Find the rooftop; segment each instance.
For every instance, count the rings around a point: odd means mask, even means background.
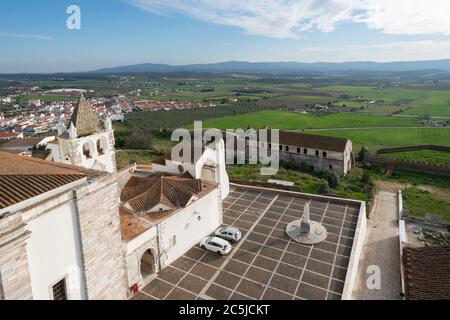
[[[99,173],[91,170],[87,170],[79,167],[42,160],[37,158],[22,156],[4,152],[0,152],[0,209],[2,209],[28,199],[65,185],[83,178],[90,178],[98,175]]]
[[[123,203],[120,210],[122,240],[128,241],[134,238],[155,224],[163,220],[188,205],[192,202],[208,193],[216,187],[213,184],[199,179],[195,179],[187,173],[180,175],[173,175],[165,173],[153,173],[143,177],[139,176],[132,176],[125,185],[121,193],[121,200]]]
[[[344,138],[325,136],[309,134],[292,132],[284,131],[279,131],[279,143],[282,145],[289,145],[315,149],[332,151],[339,152],[344,152],[348,141],[348,139]],[[270,141],[270,130],[268,134]]]
[[[407,299],[415,300],[440,299],[450,299],[450,245],[435,247],[421,247],[417,248],[407,247],[403,248],[404,261],[405,293]]]
[[[68,124],[68,129],[70,126],[72,122],[77,130],[77,135],[80,136],[88,135],[101,130],[98,117],[89,104],[82,93],[78,102],[74,110],[70,120]]]

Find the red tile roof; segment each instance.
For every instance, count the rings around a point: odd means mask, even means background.
[[[0,132],[0,138],[15,137],[19,136],[23,133],[19,132]]]
[[[99,175],[99,172],[88,170],[75,166],[46,161],[41,159],[0,152],[0,210],[7,207],[49,191],[80,179],[93,177]]]
[[[164,173],[155,173],[143,178],[141,177],[131,177],[123,189],[121,195],[121,201],[125,202],[125,207],[135,213],[145,213],[160,203],[172,209],[180,208],[186,206],[192,196],[201,192],[202,188],[201,180],[193,179],[185,176],[171,175]]]
[[[41,194],[78,180],[83,178],[86,176],[79,174],[66,174],[62,175],[0,175],[0,210]]]
[[[403,256],[405,284],[405,294],[407,299],[415,300],[442,299],[450,299],[450,245],[445,246],[413,248],[407,247],[403,248]]]

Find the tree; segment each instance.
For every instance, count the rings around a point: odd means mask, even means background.
[[[339,185],[339,178],[337,174],[333,171],[329,170],[327,170],[323,172],[323,176],[326,180],[331,188],[337,188]]]
[[[318,191],[321,194],[329,194],[331,193],[331,189],[327,181],[326,180],[322,180],[324,181],[320,184]]]
[[[357,159],[355,160],[360,161],[364,161],[365,156],[367,152],[368,152],[367,147],[362,147],[360,151],[359,151],[357,155]]]
[[[365,183],[363,184],[367,184],[371,183],[372,179],[372,178],[369,172],[368,171],[364,171],[363,176],[362,174],[361,182]]]
[[[146,130],[138,129],[133,129],[130,141],[129,146],[132,149],[150,149],[152,145],[152,137],[150,133]]]

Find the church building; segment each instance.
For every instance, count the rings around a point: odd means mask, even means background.
[[[148,171],[140,171],[133,166],[117,172],[115,160],[114,133],[109,118],[99,119],[82,95],[67,126],[58,126],[58,137],[47,145],[51,152],[50,161],[8,153],[0,152],[0,299],[52,299],[56,300],[77,299],[126,299],[150,280],[154,274],[175,260],[222,224],[222,200],[229,193],[228,176],[225,169],[225,154],[223,141],[219,141],[213,149],[207,149],[202,156],[191,164],[165,160]]]

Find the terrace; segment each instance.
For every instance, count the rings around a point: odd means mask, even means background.
[[[363,202],[324,197],[284,191],[244,186],[232,185],[233,190],[223,203],[224,224],[234,226],[242,230],[243,238],[234,247],[230,254],[224,258],[195,246],[183,256],[159,273],[155,277],[134,299],[274,299],[288,300],[293,299],[350,299],[365,231],[365,206]],[[322,223],[328,231],[327,239],[320,244],[308,246],[294,242],[285,233],[286,224],[302,216],[304,203],[310,201],[311,219]]]

